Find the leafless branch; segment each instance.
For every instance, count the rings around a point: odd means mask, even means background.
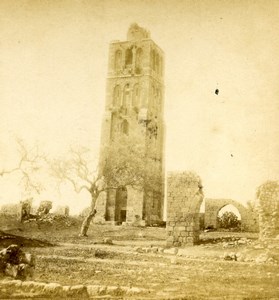
[[[28,149],[22,139],[16,138],[17,143],[18,147],[19,159],[17,163],[17,166],[8,170],[4,169],[0,172],[0,176],[9,175],[13,173],[20,172],[21,176],[20,182],[22,183],[25,190],[34,190],[39,194],[44,187],[39,183],[34,181],[34,175],[40,168],[41,160],[46,157],[39,152],[38,146]]]

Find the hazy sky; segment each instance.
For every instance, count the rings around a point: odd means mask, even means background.
[[[19,136],[31,145],[37,142],[48,155],[63,155],[71,145],[79,144],[91,147],[93,154],[98,157],[101,122],[104,106],[109,42],[113,40],[125,40],[129,25],[134,22],[151,31],[151,38],[165,51],[165,102],[166,142],[166,170],[194,170],[202,177],[206,198],[232,198],[243,202],[254,198],[256,187],[268,179],[279,179],[279,59],[279,1],[273,1],[131,1],[125,0],[57,1],[24,1],[0,0],[0,169],[16,163],[15,136]],[[61,196],[50,189],[36,199],[49,199],[62,203],[68,203],[76,210],[85,207],[89,200],[87,194],[77,196],[67,188]],[[0,202],[15,201],[24,196],[14,183],[18,178],[11,176],[0,179]],[[213,92],[218,88],[219,96]]]

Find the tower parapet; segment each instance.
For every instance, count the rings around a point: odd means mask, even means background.
[[[141,27],[136,23],[134,23],[130,25],[127,35],[127,39],[128,41],[132,40],[136,40],[149,39],[150,37],[150,32],[145,29]]]

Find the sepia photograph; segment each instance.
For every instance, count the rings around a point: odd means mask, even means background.
[[[0,299],[135,299],[228,300],[279,299],[279,0],[0,0]]]

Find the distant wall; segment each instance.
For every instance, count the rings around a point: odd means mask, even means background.
[[[65,216],[68,217],[70,212],[69,206],[59,206],[55,209],[54,214],[59,215]]]
[[[259,230],[259,225],[258,214],[255,212],[245,207],[245,206],[238,202],[234,200],[228,199],[205,199],[205,207],[204,224],[205,228],[210,227],[217,228],[218,226],[217,222],[218,212],[225,206],[230,204],[237,208],[241,216],[241,227],[242,227],[244,231],[254,232],[258,232]]]
[[[1,215],[5,214],[10,216],[14,216],[20,218],[21,210],[21,204],[19,203],[15,203],[17,204],[5,204],[0,207],[0,213]]]
[[[200,207],[203,200],[203,195],[201,181],[200,177],[191,172],[172,172],[168,174],[167,183],[167,220],[166,224],[167,236],[167,246],[174,246],[193,245],[199,241],[200,219]]]

